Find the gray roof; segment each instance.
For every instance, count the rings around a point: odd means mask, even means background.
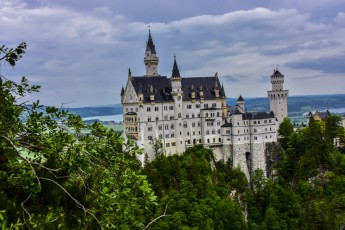
[[[149,31],[149,35],[146,48],[146,51],[151,51],[152,54],[156,54],[155,46],[153,42],[150,30]]]
[[[232,127],[232,123],[226,123],[220,127],[223,127],[221,128]]]
[[[274,113],[272,112],[269,113],[265,112],[248,112],[243,114],[242,115],[242,119],[245,120],[252,120],[267,119],[274,118]]]
[[[182,78],[182,80],[183,100],[188,101],[188,100],[192,100],[191,95],[191,94],[194,90],[195,94],[195,98],[200,100],[200,89],[201,87],[204,95],[203,98],[206,100],[210,99],[214,99],[216,98],[215,93],[215,86],[220,85],[218,77],[211,76],[213,77],[198,77]],[[224,91],[218,89],[219,91],[220,98],[226,97]]]
[[[170,101],[174,101],[171,94],[171,81],[165,76],[144,76],[140,77],[131,77],[131,81],[134,87],[136,92],[139,93],[141,89],[143,96],[143,101],[146,102],[150,102],[150,93],[151,95],[150,88],[154,89],[153,90],[153,94],[156,102]]]
[[[134,87],[137,94],[141,91],[143,95],[143,102],[150,102],[150,88],[153,88],[153,93],[155,98],[155,102],[174,101],[171,92],[172,92],[171,79],[164,76],[146,76],[136,77],[132,76],[130,79]],[[219,86],[219,79],[215,77],[191,77],[189,78],[181,78],[181,82],[183,94],[183,100],[186,101],[192,100],[191,94],[195,91],[195,99],[200,99],[200,90],[203,90],[205,100],[215,99],[216,97],[214,88],[218,84]],[[220,98],[226,97],[225,93],[220,90],[219,91]]]

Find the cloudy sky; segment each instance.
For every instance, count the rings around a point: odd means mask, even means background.
[[[28,42],[27,53],[14,69],[0,62],[0,74],[13,80],[25,75],[32,83],[42,85],[41,92],[28,99],[39,98],[43,104],[60,106],[62,104],[71,107],[101,105],[120,103],[120,94],[121,86],[126,84],[128,68],[132,69],[132,75],[139,76],[146,74],[143,61],[149,24],[159,58],[159,74],[170,77],[175,52],[182,77],[205,76],[212,76],[217,72],[224,85],[228,97],[264,97],[270,88],[269,77],[277,67],[285,76],[285,88],[290,89],[290,95],[301,95],[345,93],[345,0],[339,0],[212,0],[178,0],[174,1],[154,0],[29,0],[0,0],[0,45],[14,47],[22,41]]]

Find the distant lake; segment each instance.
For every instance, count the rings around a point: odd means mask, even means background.
[[[123,115],[121,114],[117,114],[115,115],[99,116],[88,117],[84,117],[83,120],[97,120],[95,119],[102,121],[109,121],[122,122],[123,120]]]
[[[336,108],[332,109],[333,108],[329,109],[328,110],[330,113],[345,113],[345,108]],[[327,109],[321,109],[323,110],[319,110],[319,112],[323,112],[327,110]],[[304,115],[304,116],[308,114],[310,112],[306,112],[302,114]],[[312,111],[312,113],[314,113],[317,111]]]

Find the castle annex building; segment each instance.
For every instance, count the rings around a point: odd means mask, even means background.
[[[216,158],[226,160],[231,157],[234,167],[240,166],[249,178],[254,170],[259,168],[266,171],[267,164],[265,154],[268,144],[277,141],[277,129],[283,118],[287,116],[287,106],[288,90],[283,90],[284,76],[276,69],[271,77],[272,90],[267,92],[270,102],[270,112],[246,112],[244,99],[240,96],[237,101],[237,105],[231,107],[227,106],[227,99],[224,88],[220,82],[217,73],[212,76],[199,76],[186,78],[181,76],[175,56],[171,76],[160,76],[158,70],[159,60],[152,37],[149,31],[144,61],[146,68],[146,75],[133,77],[129,69],[127,83],[121,92],[121,100],[123,108],[124,133],[125,137],[134,140],[138,146],[144,149],[150,159],[154,158],[154,153],[152,141],[158,139],[162,141],[164,153],[168,155],[182,153],[188,148],[200,143],[208,148],[213,149]]]

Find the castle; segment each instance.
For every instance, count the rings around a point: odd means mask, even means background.
[[[288,90],[283,90],[284,76],[276,69],[271,77],[272,90],[267,92],[270,103],[270,112],[247,112],[245,108],[245,102],[241,95],[238,99],[236,106],[231,107],[227,106],[227,99],[224,88],[220,81],[216,72],[214,76],[200,77],[181,77],[175,56],[171,77],[159,75],[158,70],[159,60],[150,31],[149,32],[144,60],[146,68],[146,76],[133,76],[129,70],[127,83],[121,92],[121,101],[123,108],[124,134],[126,138],[134,140],[138,146],[144,149],[150,159],[154,158],[153,140],[158,140],[162,142],[164,154],[168,155],[182,153],[188,148],[200,144],[212,149],[217,160],[225,160],[231,159],[234,167],[240,167],[249,179],[252,172],[256,169],[267,171],[267,165],[265,153],[268,144],[277,141],[277,130],[284,117],[287,117],[287,106]],[[143,155],[141,159],[143,163]]]

